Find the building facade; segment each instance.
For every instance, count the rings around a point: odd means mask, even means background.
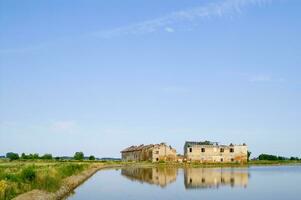
[[[176,161],[177,157],[176,154],[176,149],[175,149],[170,146],[169,146],[164,143],[159,143],[161,144],[152,144],[148,145],[132,146],[127,148],[121,151],[122,160],[125,161],[150,161],[154,162],[163,161]]]
[[[225,162],[247,162],[248,154],[248,148],[246,144],[240,145],[232,145],[234,144],[226,145],[219,145],[218,143],[208,142],[210,141],[207,141],[203,142],[185,142],[184,149],[184,155],[187,161],[196,161],[204,163]]]

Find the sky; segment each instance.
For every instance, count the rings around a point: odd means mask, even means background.
[[[209,140],[223,144],[238,144],[247,143],[253,157],[263,153],[301,157],[301,78],[301,1],[297,0],[132,0],[123,1],[111,0],[42,0],[0,0],[0,156],[10,151],[20,153],[34,153],[72,156],[77,151],[82,151],[87,155],[94,155],[98,157],[120,157],[120,150],[132,145],[166,142],[176,148],[179,153],[183,153],[184,142]]]

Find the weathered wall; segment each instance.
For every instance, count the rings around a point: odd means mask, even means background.
[[[216,145],[193,145],[189,147],[185,146],[184,152],[185,150],[185,156],[188,161],[213,162],[246,162],[247,160],[247,146],[245,145],[223,146],[225,145],[218,146]],[[201,152],[203,148],[205,152]],[[233,149],[233,152],[230,151],[230,149]],[[223,151],[220,150],[223,149]]]
[[[162,160],[167,161],[175,161],[176,159],[176,150],[167,145],[163,143],[161,144],[157,144],[150,147],[149,146],[146,148],[142,148],[139,150],[130,151],[126,152],[122,152],[122,160],[127,161],[148,161],[157,162]]]

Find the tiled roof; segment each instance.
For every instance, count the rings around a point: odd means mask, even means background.
[[[146,150],[150,148],[155,147],[162,145],[165,145],[171,149],[174,149],[170,146],[168,146],[164,143],[159,143],[161,144],[154,144],[144,145],[142,144],[138,146],[131,146],[127,148],[126,148],[120,152],[130,152],[137,151]]]

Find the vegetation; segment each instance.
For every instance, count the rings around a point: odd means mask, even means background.
[[[89,155],[89,160],[95,160],[95,158],[92,154],[90,157]]]
[[[83,152],[76,152],[74,156],[74,159],[77,160],[83,160],[84,159],[84,155]]]
[[[251,153],[249,150],[247,153],[247,160],[249,163],[250,159]]]
[[[78,162],[47,162],[43,161],[27,162],[22,162],[17,161],[13,162],[0,162],[0,199],[11,199],[20,194],[35,189],[39,189],[51,192],[56,191],[61,185],[64,178],[74,175],[82,171],[90,166],[90,163]]]
[[[282,156],[271,155],[267,154],[261,154],[260,156],[259,154],[258,160],[262,160],[273,161],[278,161],[293,160],[301,160],[297,157],[291,157],[290,159]]]
[[[10,161],[14,160],[18,160],[19,159],[19,155],[17,153],[9,152],[6,154],[6,159],[7,157]]]

